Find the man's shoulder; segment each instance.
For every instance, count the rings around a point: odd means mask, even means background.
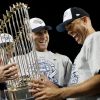
[[[60,59],[67,60],[65,59],[70,60],[70,58],[66,55],[59,53],[55,53],[55,56],[59,58]]]
[[[95,32],[87,37],[87,39],[91,39],[95,38],[99,36],[100,38],[100,31],[96,31],[98,32]]]
[[[85,44],[87,44],[90,43],[88,44],[93,43],[93,41],[100,41],[100,31],[96,31],[98,32],[95,32],[87,37],[84,43]]]
[[[55,55],[63,57],[69,57],[65,55],[57,52],[56,51]]]

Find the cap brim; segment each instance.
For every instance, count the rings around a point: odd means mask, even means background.
[[[2,47],[3,48],[9,45],[9,44],[13,44],[13,42],[3,42],[5,43],[0,43],[0,49]]]
[[[52,27],[50,26],[42,26],[38,27],[34,29],[32,29],[32,32],[38,32],[42,30],[42,29],[51,30],[52,30]]]
[[[65,30],[65,25],[67,25],[73,21],[73,19],[69,19],[71,20],[68,20],[58,25],[57,24],[56,30],[59,32],[64,32]]]

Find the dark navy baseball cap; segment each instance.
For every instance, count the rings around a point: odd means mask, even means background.
[[[89,15],[86,11],[81,8],[77,7],[73,7],[68,9],[64,12],[63,19],[63,23],[62,23],[58,25],[57,24],[56,30],[59,32],[61,32],[65,31],[65,25],[68,25],[69,24],[76,19],[84,16],[88,16],[89,18]]]

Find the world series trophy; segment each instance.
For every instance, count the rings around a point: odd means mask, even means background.
[[[9,7],[9,12],[7,9],[5,15],[3,15],[3,19],[0,20],[0,58],[2,59],[2,63],[4,64],[8,64],[14,62],[18,64],[19,66],[19,78],[13,80],[7,81],[7,90],[5,90],[6,95],[8,100],[28,100],[31,98],[32,98],[30,93],[28,92],[28,88],[27,83],[34,78],[38,78],[40,75],[40,71],[38,63],[37,58],[35,47],[34,40],[31,40],[33,39],[29,37],[29,35],[31,32],[30,26],[29,24],[29,20],[28,7],[26,4],[22,3],[16,3]],[[31,54],[30,52],[31,50]]]

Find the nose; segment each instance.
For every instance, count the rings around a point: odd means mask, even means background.
[[[45,34],[43,33],[40,34],[41,37],[45,37]]]
[[[68,34],[71,35],[73,34],[72,31],[68,31]]]

